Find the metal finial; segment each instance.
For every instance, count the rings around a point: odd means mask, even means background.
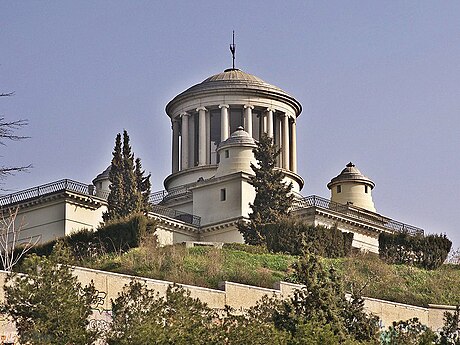
[[[233,40],[231,45],[230,43],[230,50],[232,54],[232,68],[235,69],[235,53],[236,49],[235,40],[235,35],[234,30],[232,31],[233,35]]]

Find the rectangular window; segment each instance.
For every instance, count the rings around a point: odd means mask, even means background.
[[[368,187],[369,186],[365,185],[365,193],[368,193]]]
[[[225,150],[225,158],[229,158],[229,150]]]
[[[221,201],[225,201],[226,199],[226,189],[224,188],[222,189],[220,189],[220,199]]]
[[[341,193],[342,189],[341,190],[341,185],[338,185],[337,188],[337,193]]]

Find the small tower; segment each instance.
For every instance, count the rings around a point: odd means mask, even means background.
[[[218,177],[237,172],[243,172],[249,174],[254,174],[250,166],[251,163],[256,164],[254,157],[253,150],[256,146],[254,139],[240,126],[228,139],[221,143],[219,145],[217,149],[220,159],[215,177]]]
[[[96,188],[96,196],[100,197],[105,198],[107,197],[110,191],[110,187],[109,189],[110,184],[109,175],[111,167],[111,165],[110,165],[92,181],[93,184]]]
[[[361,173],[352,162],[349,162],[339,175],[335,177],[329,182],[327,186],[331,191],[331,201],[343,204],[350,204],[367,210],[375,213],[376,211],[372,198],[372,190],[375,186],[375,183],[370,179]]]

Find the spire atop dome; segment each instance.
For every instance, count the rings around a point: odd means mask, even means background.
[[[232,69],[235,70],[235,54],[236,50],[235,39],[235,31],[233,30],[232,32],[233,36],[233,40],[231,44],[230,45],[230,50],[232,54]]]

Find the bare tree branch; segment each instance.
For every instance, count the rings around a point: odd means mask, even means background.
[[[30,138],[27,136],[20,136],[15,134],[15,131],[28,124],[27,120],[5,121],[4,117],[0,117],[0,143],[1,145],[5,145],[4,140],[10,140],[15,141]]]
[[[17,225],[17,218],[19,207],[13,208],[6,210],[0,210],[1,214],[0,225],[0,263],[3,269],[10,272],[15,264],[16,265],[22,257],[36,245],[40,240],[40,235],[23,238],[19,238],[24,227],[23,220]]]
[[[5,93],[0,93],[0,97],[6,97],[13,96],[14,94],[14,90],[13,92]]]

